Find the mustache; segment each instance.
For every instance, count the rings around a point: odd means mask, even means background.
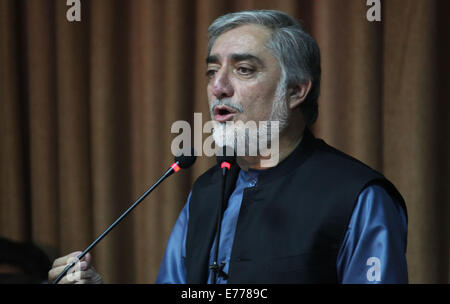
[[[214,116],[214,111],[215,107],[220,106],[226,106],[231,108],[237,112],[241,113],[243,112],[243,108],[240,104],[236,103],[233,103],[230,99],[226,98],[224,99],[217,99],[211,104],[210,109],[211,115]]]

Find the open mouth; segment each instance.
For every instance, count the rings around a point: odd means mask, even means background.
[[[225,122],[232,119],[234,114],[236,113],[236,110],[233,109],[227,106],[221,105],[220,106],[216,106],[214,109],[214,119],[219,122]]]

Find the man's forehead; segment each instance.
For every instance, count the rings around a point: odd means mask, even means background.
[[[218,36],[213,45],[210,53],[207,59],[207,63],[224,59],[231,59],[236,61],[245,60],[257,60],[261,61],[261,58],[265,55],[262,53],[267,52],[265,45],[270,36],[270,30],[261,26],[251,24],[253,25],[244,25],[230,30]]]

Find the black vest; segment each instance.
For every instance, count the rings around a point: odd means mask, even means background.
[[[393,185],[379,173],[351,157],[331,147],[321,140],[316,138],[307,129],[299,146],[277,166],[261,172],[256,186],[245,190],[239,215],[230,261],[228,283],[337,283],[336,261],[347,227],[360,192],[368,185],[376,183],[381,185],[406,209],[403,199]],[[216,232],[216,214],[220,204],[221,186],[221,176],[219,166],[214,166],[196,180],[192,192],[190,204],[188,230],[186,242],[186,261],[187,283],[206,283],[208,275],[208,264],[210,251]],[[236,164],[228,177],[226,188],[226,202],[233,191],[240,168]]]

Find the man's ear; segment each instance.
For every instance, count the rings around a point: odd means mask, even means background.
[[[289,107],[291,110],[297,107],[303,102],[310,91],[312,86],[312,81],[308,80],[294,87],[289,90]]]

